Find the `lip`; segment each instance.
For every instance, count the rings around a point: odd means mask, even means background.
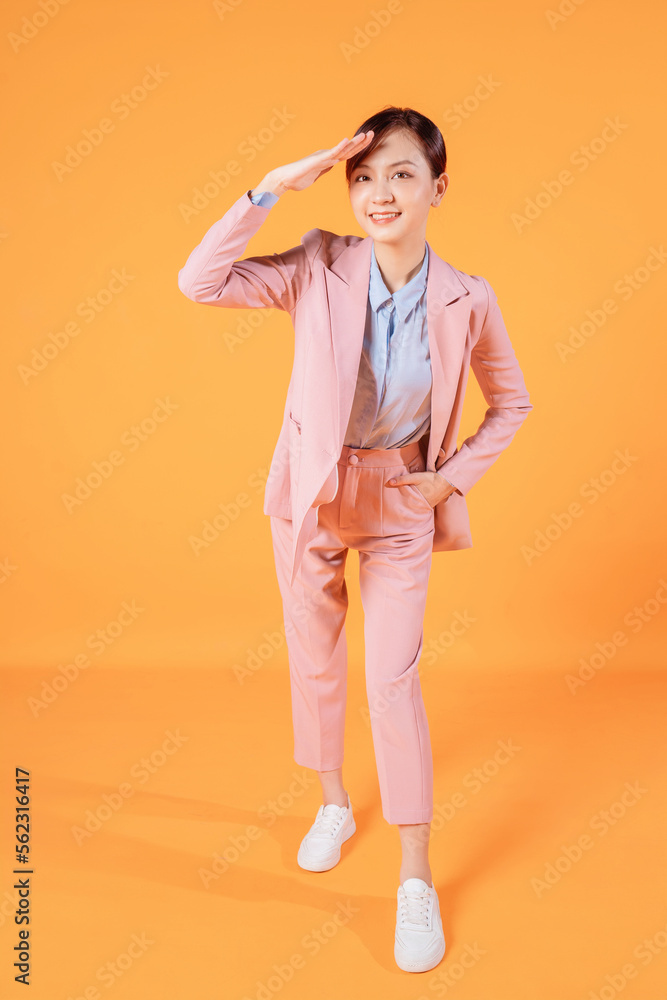
[[[375,219],[371,213],[369,213],[368,217],[374,224],[379,225],[386,225],[397,220],[403,214],[399,211],[394,216],[390,218],[380,219]]]

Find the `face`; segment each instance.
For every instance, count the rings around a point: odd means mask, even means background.
[[[402,130],[389,133],[370,155],[364,155],[352,173],[349,188],[350,202],[357,221],[361,228],[377,242],[397,243],[411,236],[424,238],[429,209],[440,204],[449,182],[448,174],[442,173],[438,179],[432,177],[430,167],[417,141],[408,133]],[[377,214],[391,213],[392,217],[385,220],[372,218]]]

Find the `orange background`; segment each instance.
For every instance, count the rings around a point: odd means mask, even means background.
[[[663,503],[664,262],[664,10],[655,3],[558,4],[400,1],[320,7],[292,2],[79,4],[13,2],[3,7],[6,176],[0,229],[5,295],[0,602],[4,699],[0,980],[3,998],[23,995],[12,970],[14,766],[31,770],[33,997],[176,997],[331,997],[584,998],[622,987],[624,1000],[663,1000],[667,979],[663,670],[667,575]],[[316,876],[297,867],[296,850],[322,799],[314,775],[293,762],[287,655],[262,487],[279,430],[294,346],[289,316],[270,310],[226,311],[195,305],[178,292],[177,272],[213,222],[270,169],[351,136],[368,115],[389,104],[414,107],[439,124],[448,147],[450,187],[426,234],[437,253],[465,272],[485,275],[495,290],[535,408],[511,446],[468,495],[474,548],[433,556],[421,669],[434,751],[436,809],[430,857],[449,949],[440,967],[410,980],[392,961],[398,836],[382,819],[364,689],[363,628],[354,551],[348,561],[350,674],[345,776],[359,830],[336,869]],[[340,164],[306,191],[282,197],[243,255],[279,252],[312,227],[357,233]],[[252,500],[197,554],[192,539],[242,492]],[[115,451],[119,463],[70,513],[63,498]],[[131,791],[90,837],[77,844],[75,831],[123,786]],[[471,375],[460,441],[478,427],[485,402]],[[118,975],[97,970],[126,953],[134,934],[153,942]],[[232,862],[205,888],[200,873],[223,851]],[[95,138],[88,154],[59,169],[87,132]],[[568,867],[566,850],[587,835],[591,845]],[[566,870],[541,892],[534,883],[556,864]],[[493,762],[501,741],[520,747],[506,763]],[[303,960],[292,977],[272,980],[295,954]],[[465,806],[447,809],[455,792],[464,792]],[[127,283],[108,295],[114,271]],[[159,399],[170,405],[152,421]]]

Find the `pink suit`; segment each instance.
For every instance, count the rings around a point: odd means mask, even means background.
[[[347,600],[343,572],[347,547],[358,548],[365,619],[367,689],[384,816],[389,823],[422,823],[432,819],[432,762],[417,665],[423,640],[423,616],[432,552],[472,546],[465,495],[509,444],[532,407],[494,292],[486,279],[457,270],[429,248],[427,295],[428,334],[433,383],[430,431],[419,442],[402,449],[349,449],[343,443],[353,400],[362,345],[370,273],[371,237],[343,236],[314,228],[303,236],[300,244],[282,253],[238,259],[271,209],[253,204],[245,191],[196,246],[179,274],[179,289],[193,301],[230,308],[280,308],[289,312],[295,329],[295,357],[279,436],[266,485],[264,513],[270,515],[277,574],[283,602],[290,660],[296,762],[323,771],[342,764],[346,655],[343,620]],[[381,486],[391,475],[426,469],[442,471],[459,489],[433,508],[413,483],[394,488]],[[489,407],[479,428],[458,447],[456,443],[469,367],[477,378]]]

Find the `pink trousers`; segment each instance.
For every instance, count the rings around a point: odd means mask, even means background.
[[[432,555],[434,510],[415,484],[384,487],[390,477],[425,470],[425,465],[417,442],[397,449],[357,449],[344,446],[338,461],[339,485],[335,499],[319,507],[317,531],[307,546],[292,588],[289,584],[292,520],[271,515],[271,527],[276,568],[283,605],[289,661],[295,762],[320,771],[337,769],[343,764],[347,681],[347,647],[345,628],[348,597],[344,571],[349,547],[359,551],[360,591],[364,614],[366,688],[384,820],[391,824],[429,823],[433,817],[433,768],[429,729],[417,670],[423,643],[423,622]]]

